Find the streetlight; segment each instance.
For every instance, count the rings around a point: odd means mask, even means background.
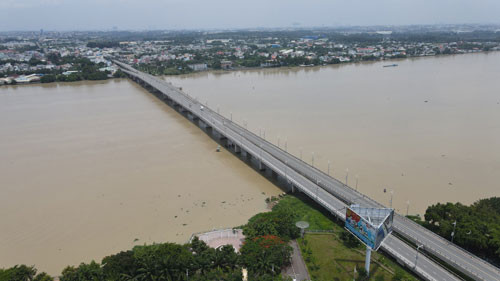
[[[452,224],[454,225],[453,230],[451,234],[451,242],[452,244],[454,239],[456,227],[457,221],[455,220]]]
[[[422,245],[420,245],[415,249],[417,250],[415,259],[414,268],[415,268],[417,267],[418,257],[419,252],[420,248],[424,247],[423,243]]]
[[[346,169],[346,173],[345,184],[347,187],[348,183],[348,179],[349,171],[347,167]]]
[[[390,192],[391,195],[390,200],[390,208],[392,208],[393,196],[394,191],[392,189]]]

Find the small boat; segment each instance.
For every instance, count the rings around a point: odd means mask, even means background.
[[[397,64],[392,64],[388,65],[384,65],[383,67],[396,67],[399,65]]]

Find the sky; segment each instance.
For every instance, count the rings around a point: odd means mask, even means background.
[[[161,0],[0,0],[0,31],[43,30],[109,30],[115,27],[121,30],[167,29],[216,29],[265,28],[298,26],[303,27],[362,25],[360,26],[379,25],[439,24],[473,23],[500,24],[500,0],[328,0]]]

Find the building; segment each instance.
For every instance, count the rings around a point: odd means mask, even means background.
[[[221,68],[223,69],[227,69],[225,70],[232,68],[232,63],[233,62],[224,60],[222,61],[221,62]]]
[[[192,64],[187,66],[194,71],[203,71],[208,69],[207,64],[203,63],[201,64]],[[222,63],[221,64],[222,66]]]

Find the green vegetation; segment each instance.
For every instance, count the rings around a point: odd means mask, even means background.
[[[286,241],[297,238],[300,234],[299,229],[295,226],[296,218],[292,210],[288,210],[287,208],[280,208],[276,209],[277,205],[272,212],[262,213],[256,215],[250,219],[248,223],[243,229],[244,233],[248,239],[253,239],[260,236],[271,235],[278,236]]]
[[[454,239],[454,243],[487,260],[500,265],[500,197],[491,197],[493,198],[483,199],[476,202],[470,206],[466,206],[460,203],[450,203],[433,205],[427,208],[422,225],[443,237],[450,240],[453,229],[453,224],[456,220],[456,227]]]
[[[300,248],[311,276],[312,280],[350,280],[354,279],[359,280],[419,280],[406,272],[395,262],[378,252],[372,252],[371,260],[370,275],[367,279],[364,268],[365,256],[365,247],[358,242],[358,245],[353,247],[340,239],[337,233],[327,233],[317,234],[307,233],[303,239],[299,239]],[[340,228],[340,226],[335,226],[340,233],[348,233]]]
[[[3,281],[51,281],[54,279],[44,272],[37,274],[37,269],[34,268],[34,266],[18,265],[8,269],[0,269],[0,280]]]
[[[308,230],[330,230],[334,228],[335,223],[332,221],[336,219],[326,211],[321,211],[324,209],[318,205],[308,197],[301,194],[296,195],[298,196],[291,196],[289,195],[280,200],[278,204],[273,208],[273,212],[282,211],[288,212],[294,216],[294,221],[306,221],[310,224]]]
[[[293,250],[287,243],[277,236],[271,235],[267,235],[263,236],[259,236],[252,239],[246,239],[245,243],[241,249],[241,262],[249,271],[254,278],[258,278],[266,276],[268,278],[276,275],[280,272],[282,267],[288,264]]]
[[[358,280],[417,280],[414,276],[407,272],[390,258],[385,256],[379,252],[372,252],[372,262],[370,272],[370,277],[367,279],[364,269],[365,247],[352,235],[345,230],[343,226],[343,222],[338,221],[327,212],[321,212],[322,208],[309,198],[301,194],[295,196],[287,195],[273,208],[273,212],[280,212],[283,210],[293,210],[292,213],[296,221],[301,220],[308,221],[310,225],[308,230],[323,231],[323,233],[307,233],[303,239],[298,239],[301,252],[310,273],[312,280],[350,280],[354,279]],[[353,272],[356,267],[356,274]]]

